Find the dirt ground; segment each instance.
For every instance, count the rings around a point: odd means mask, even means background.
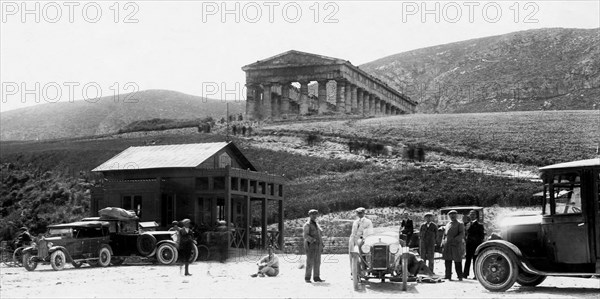
[[[421,283],[409,283],[407,292],[401,291],[401,283],[382,283],[378,280],[367,283],[362,291],[353,291],[349,270],[348,255],[324,255],[321,270],[321,275],[325,282],[308,284],[304,282],[304,270],[299,267],[303,261],[302,256],[281,254],[280,259],[280,273],[278,277],[270,278],[252,278],[248,276],[255,271],[256,254],[243,257],[231,257],[227,263],[211,262],[196,262],[190,266],[191,277],[183,276],[179,266],[162,266],[150,264],[126,264],[118,267],[96,268],[85,266],[77,270],[69,266],[61,272],[53,271],[49,265],[39,265],[35,271],[29,272],[22,268],[1,268],[0,298],[188,298],[192,297],[213,298],[385,298],[406,296],[424,298],[598,298],[600,293],[600,279],[562,278],[549,278],[539,286],[534,288],[521,287],[516,285],[505,293],[493,293],[486,291],[476,280],[450,281],[435,284]],[[435,273],[443,274],[443,261],[437,259]]]

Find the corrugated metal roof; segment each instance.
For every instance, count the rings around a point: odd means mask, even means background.
[[[556,164],[543,167],[540,168],[540,170],[558,169],[567,168],[589,167],[600,166],[600,158],[594,158],[592,159],[574,161]]]
[[[169,168],[191,168],[196,167],[209,158],[228,145],[228,142],[216,142],[214,143],[180,144],[174,145],[146,146],[140,146],[130,147],[102,164],[91,171],[104,171],[134,169]]]

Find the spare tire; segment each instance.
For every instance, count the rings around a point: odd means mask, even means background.
[[[157,240],[156,239],[153,235],[149,234],[143,234],[137,237],[137,248],[139,253],[143,256],[150,256],[155,253]]]

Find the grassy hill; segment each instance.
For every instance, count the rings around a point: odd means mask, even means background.
[[[50,103],[3,112],[0,115],[0,139],[4,141],[11,140],[36,140],[79,137],[114,133],[132,123],[152,119],[176,119],[191,120],[209,117],[219,119],[226,115],[226,103],[222,101],[204,98],[166,90],[148,90],[135,93],[127,102],[114,100],[113,96],[100,98],[94,103],[82,101]],[[236,114],[245,112],[245,102],[231,102],[229,106],[229,114]],[[125,99],[129,95],[120,95],[120,99]]]
[[[389,145],[419,145],[429,151],[433,150],[454,156],[539,166],[561,162],[597,157],[600,146],[600,111],[532,111],[528,112],[449,114],[420,114],[346,121],[342,120],[270,125],[263,129],[274,133],[305,134],[318,131],[321,135],[353,139],[377,141]]]
[[[600,103],[600,29],[576,29],[553,28],[529,30],[430,47],[392,55],[361,65],[360,68],[382,79],[419,102],[418,111],[427,113],[520,111],[529,110],[569,110],[598,109]]]

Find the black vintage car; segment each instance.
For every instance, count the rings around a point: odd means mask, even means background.
[[[547,276],[593,277],[600,275],[600,204],[599,200],[600,184],[600,158],[551,165],[540,168],[544,185],[541,213],[514,215],[504,219],[501,223],[502,232],[500,238],[484,242],[476,250],[477,257],[474,268],[477,279],[487,289],[493,291],[506,291],[516,282],[524,286],[535,286],[543,282]]]
[[[111,261],[112,251],[110,244],[109,231],[109,223],[101,221],[88,221],[84,222],[77,222],[62,224],[48,226],[48,232],[38,242],[23,250],[23,265],[29,271],[34,271],[39,263],[50,263],[54,270],[62,270],[67,263],[72,263],[74,267],[79,268],[83,263],[87,263],[91,265],[99,265],[105,267],[109,265]]]
[[[152,226],[148,227],[139,222],[139,218],[134,214],[119,208],[107,208],[100,211],[100,217],[94,217],[84,218],[83,221],[102,221],[108,223],[110,242],[113,251],[112,264],[119,265],[123,263],[127,257],[136,256],[156,260],[160,263],[166,265],[174,264],[178,260],[179,254],[179,237],[177,231],[158,231]],[[198,256],[198,249],[195,245],[189,262],[194,262]],[[113,213],[101,213],[104,211],[117,211]]]

